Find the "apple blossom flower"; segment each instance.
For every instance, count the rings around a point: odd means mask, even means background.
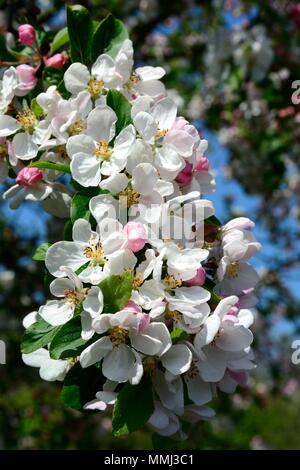
[[[126,126],[117,136],[112,146],[110,143],[115,136],[115,126],[117,119],[115,112],[107,106],[101,105],[92,110],[87,118],[87,127],[85,135],[76,136],[70,137],[67,143],[67,152],[71,159],[71,170],[73,178],[83,186],[98,186],[103,175],[108,176],[119,173],[125,168],[126,160],[135,139],[135,131],[132,125]],[[98,125],[101,120],[101,126]]]

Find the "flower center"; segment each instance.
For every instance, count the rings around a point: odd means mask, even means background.
[[[19,123],[24,130],[30,133],[32,133],[38,121],[34,113],[29,109],[26,109],[17,114],[16,118]]]
[[[108,141],[102,140],[98,142],[96,146],[95,153],[96,157],[102,160],[109,160],[112,155],[113,152],[109,147]]]
[[[176,279],[174,275],[172,275],[166,274],[163,280],[164,284],[169,288],[173,288],[180,287],[182,284],[182,280],[180,279]]]
[[[235,261],[236,262],[233,262],[228,266],[226,271],[229,277],[234,278],[236,278],[238,276],[239,266],[239,262]]]
[[[140,272],[138,272],[134,275],[133,271],[131,271],[131,280],[133,289],[137,289],[143,284],[143,280],[142,273]]]
[[[190,368],[185,374],[187,379],[192,379],[196,378],[199,374],[199,371],[197,365],[198,360],[193,360],[191,364]]]
[[[74,289],[67,289],[63,292],[65,293],[65,301],[73,304],[76,305],[80,304],[85,298],[87,289],[83,289],[80,291],[78,291]]]
[[[128,338],[129,334],[128,330],[127,330],[124,328],[119,326],[115,326],[110,332],[110,338],[112,342],[114,345],[118,345],[126,342]]]
[[[96,98],[100,96],[103,90],[104,86],[104,82],[101,80],[94,79],[90,79],[88,83],[88,87],[87,88],[88,92],[92,95],[93,98]]]
[[[122,198],[122,205],[124,204],[125,207],[130,207],[134,205],[139,203],[140,193],[137,192],[130,188],[127,188],[127,189],[121,192],[120,193],[120,198]]]
[[[66,145],[60,145],[56,147],[56,150],[59,155],[62,159],[70,160],[66,150]]]
[[[168,131],[169,130],[162,130],[158,129],[155,136],[155,144],[158,145],[162,144],[165,136],[166,136],[166,135]]]
[[[96,245],[92,245],[86,248],[85,247],[84,254],[85,256],[90,259],[93,265],[103,265],[105,262],[104,258],[104,254],[101,243],[99,241]]]
[[[0,160],[5,160],[7,155],[7,148],[5,144],[0,144]]]
[[[166,320],[173,320],[180,319],[180,313],[174,310],[169,310],[169,308],[167,307],[164,314]]]
[[[85,129],[85,125],[83,121],[84,120],[77,119],[69,126],[68,131],[69,135],[71,136],[81,134]]]
[[[153,376],[156,370],[157,366],[157,361],[155,358],[151,357],[147,357],[143,359],[143,365],[144,371],[152,376]]]
[[[130,77],[127,83],[126,82],[126,87],[130,90],[138,83],[139,83],[141,79],[139,75],[134,71],[130,76]]]

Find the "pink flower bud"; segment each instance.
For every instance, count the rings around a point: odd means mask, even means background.
[[[24,167],[18,174],[16,179],[16,183],[23,186],[35,186],[43,177],[43,175],[41,171],[37,168],[32,168]]]
[[[65,55],[61,53],[58,53],[49,58],[45,60],[46,66],[51,67],[61,68],[65,65],[66,61],[66,57]]]
[[[36,34],[35,30],[32,25],[28,24],[24,24],[18,27],[18,29],[19,39],[21,43],[27,46],[32,46],[35,42],[36,38]]]
[[[206,273],[204,269],[205,268],[200,267],[199,269],[198,267],[197,273],[193,278],[186,281],[186,284],[191,287],[194,286],[201,286],[205,283],[206,277]]]
[[[187,162],[186,161],[185,168],[177,175],[176,180],[181,187],[184,187],[190,184],[191,181],[193,176],[192,173],[192,169],[193,167],[191,163]]]
[[[33,89],[36,85],[38,80],[35,74],[35,69],[32,67],[26,64],[22,64],[18,66],[17,65],[16,70],[19,82],[17,87],[15,90],[15,94],[18,96],[24,96]]]
[[[194,170],[198,172],[203,171],[208,171],[209,169],[209,162],[207,158],[202,156],[201,156],[199,157],[198,157],[195,165]]]
[[[147,236],[146,237],[146,232],[145,227],[142,223],[138,222],[129,222],[124,226],[123,230],[127,236],[128,248],[134,252],[140,251],[145,245]]]

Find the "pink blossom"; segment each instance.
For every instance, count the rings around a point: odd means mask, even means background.
[[[194,286],[201,286],[205,283],[206,277],[206,273],[204,269],[204,268],[201,267],[197,269],[197,274],[191,279],[187,281],[186,282],[187,285],[191,287]]]
[[[38,80],[35,74],[35,69],[32,67],[26,64],[22,64],[18,66],[17,65],[16,70],[19,82],[17,87],[14,93],[18,96],[24,96],[33,89],[36,85]]]
[[[16,179],[16,183],[23,186],[35,186],[43,177],[43,175],[41,171],[37,168],[32,168],[24,167],[18,174]]]
[[[142,223],[138,222],[129,222],[124,226],[123,230],[124,232],[127,236],[127,244],[128,248],[134,252],[140,251],[145,245],[146,241],[146,232],[145,227]]]
[[[27,46],[32,46],[35,42],[36,38],[36,34],[35,30],[32,25],[28,24],[24,24],[18,27],[18,29],[19,39],[21,43]]]
[[[187,162],[185,164],[185,168],[177,175],[176,180],[180,186],[184,187],[190,184],[191,180],[192,180],[193,176],[192,172],[193,166],[191,163]]]
[[[51,57],[47,59],[46,60],[45,62],[47,67],[53,67],[60,68],[64,66],[66,62],[66,57],[65,55],[61,53],[56,53],[58,54],[55,54]]]
[[[141,307],[134,302],[135,301],[129,300],[128,302],[123,309],[124,310],[133,312],[137,313],[141,313],[142,311]]]
[[[208,171],[209,169],[209,161],[206,157],[200,156],[201,157],[197,157],[196,164],[195,162],[194,170],[198,172],[203,171]]]

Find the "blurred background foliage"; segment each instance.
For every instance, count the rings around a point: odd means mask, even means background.
[[[300,78],[300,2],[284,0],[246,1],[222,0],[176,0],[171,2],[155,0],[91,0],[79,2],[89,8],[95,19],[102,19],[109,11],[126,23],[135,46],[136,64],[162,65],[167,71],[165,82],[183,114],[194,122],[202,136],[210,141],[210,159],[216,171],[218,187],[213,197],[218,215],[222,221],[232,217],[246,214],[257,222],[256,235],[265,247],[256,262],[261,275],[259,312],[256,323],[256,352],[258,367],[247,389],[241,389],[231,398],[215,399],[217,416],[212,423],[201,423],[192,429],[188,443],[178,443],[180,449],[300,449],[300,366],[291,365],[291,342],[300,335],[299,307],[300,251],[299,233],[300,165],[300,107],[296,100],[292,103],[293,83]],[[45,215],[39,206],[26,203],[18,210],[13,212],[0,200],[0,339],[7,343],[7,366],[0,365],[0,449],[151,449],[151,437],[147,430],[125,438],[111,438],[110,421],[105,415],[84,415],[63,408],[59,397],[60,385],[42,382],[35,371],[22,364],[19,346],[22,333],[22,318],[42,302],[45,296],[42,267],[31,259],[36,244],[47,239],[51,242],[60,239],[62,224]],[[0,0],[0,29],[2,34],[15,34],[18,24],[25,22],[40,23],[48,30],[57,31],[65,25],[64,4],[78,3],[52,0]]]

